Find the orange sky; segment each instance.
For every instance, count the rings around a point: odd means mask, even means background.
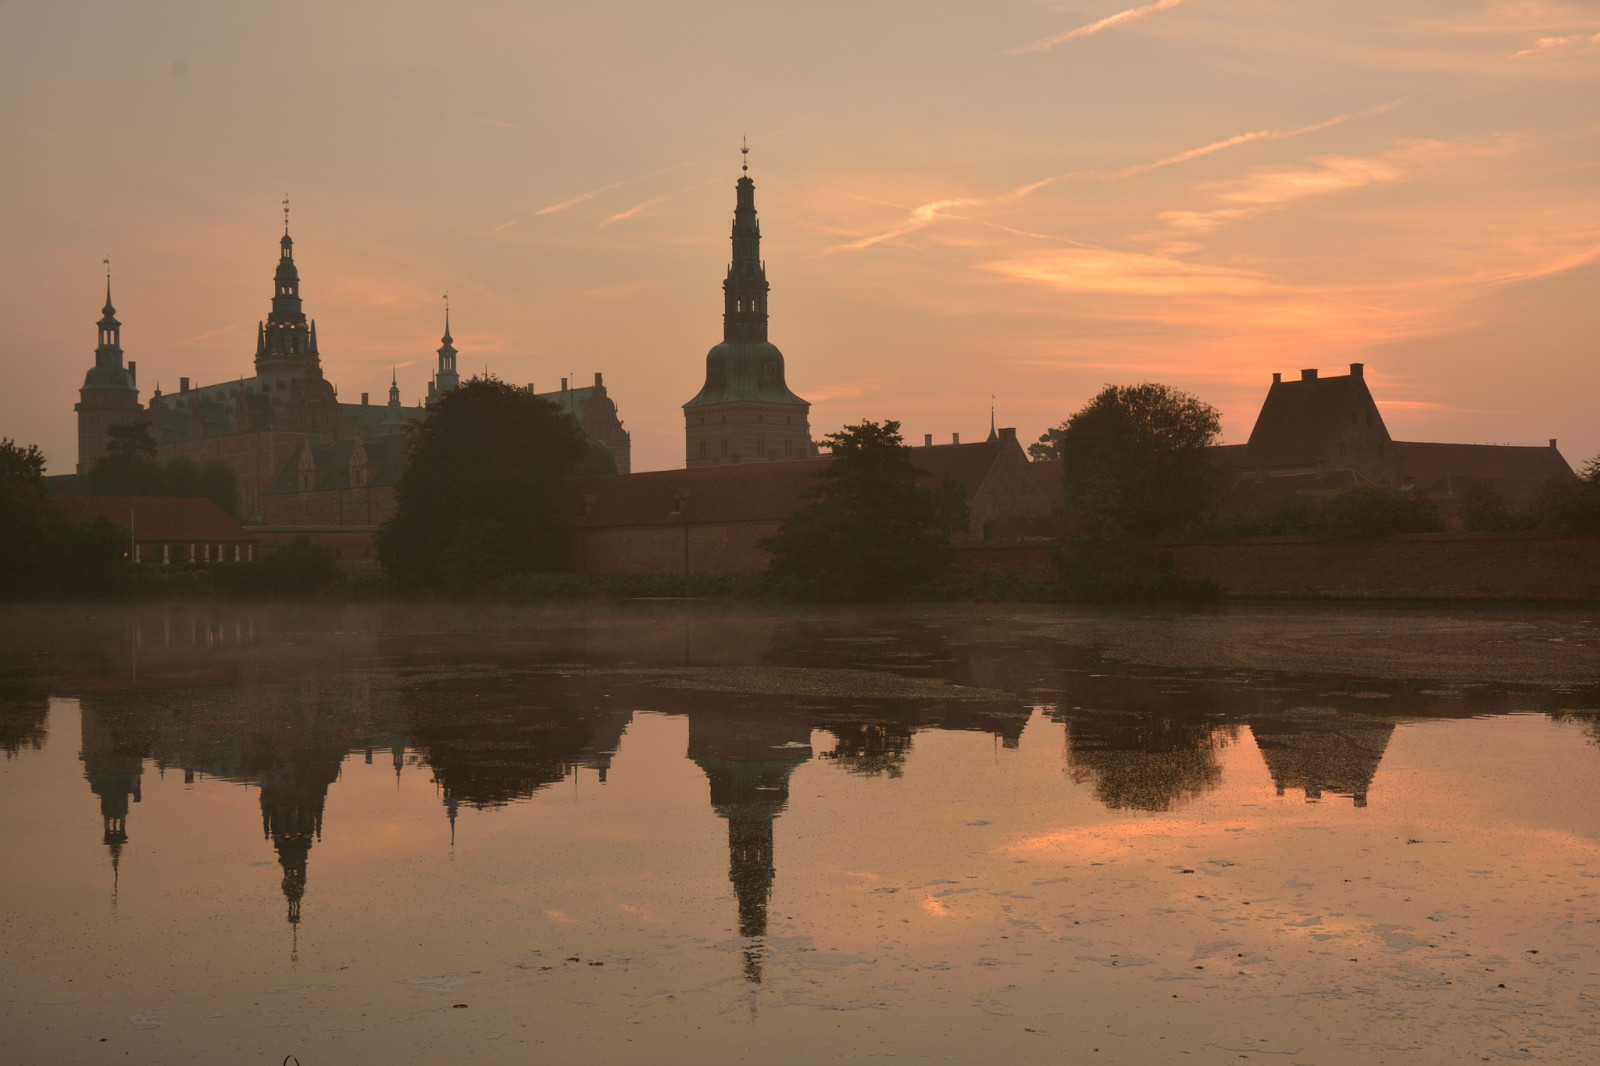
[[[1600,4],[1442,0],[1126,0],[750,3],[297,3],[53,3],[0,5],[4,239],[0,255],[0,313],[8,325],[0,434],[43,446],[56,473],[75,461],[73,401],[92,358],[104,256],[112,256],[116,304],[143,392],[246,375],[269,300],[283,194],[289,193],[306,311],[317,320],[325,371],[347,400],[385,395],[393,366],[408,404],[424,392],[448,289],[462,366],[545,388],[602,371],[634,440],[635,470],[682,465],[682,404],[700,387],[705,350],[717,341],[740,136],[748,133],[772,291],[772,332],[819,435],[860,418],[900,418],[908,436],[986,433],[991,392],[1001,421],[1031,440],[1109,382],[1159,380],[1193,391],[1223,409],[1227,440],[1245,440],[1272,372],[1362,362],[1394,435],[1402,439],[1560,445],[1574,466],[1600,451],[1600,298]]]

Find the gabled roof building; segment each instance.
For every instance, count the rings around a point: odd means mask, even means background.
[[[1246,508],[1263,506],[1287,492],[1327,496],[1354,485],[1369,484],[1423,494],[1441,504],[1448,517],[1467,492],[1490,492],[1508,506],[1519,507],[1532,502],[1549,479],[1570,479],[1575,475],[1552,439],[1544,447],[1395,441],[1391,436],[1364,377],[1364,363],[1351,363],[1348,375],[1322,376],[1317,369],[1304,369],[1297,381],[1275,374],[1247,444],[1217,448],[1218,461],[1231,472],[1233,505]]]

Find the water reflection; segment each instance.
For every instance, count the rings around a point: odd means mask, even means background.
[[[865,620],[696,617],[691,614],[470,618],[425,628],[386,612],[211,617],[87,619],[54,631],[9,632],[1,668],[0,742],[10,759],[40,750],[48,738],[48,694],[80,699],[83,773],[99,805],[114,894],[146,766],[258,788],[263,832],[276,854],[287,922],[298,927],[329,796],[350,753],[389,752],[397,775],[412,761],[430,772],[453,841],[458,811],[516,804],[588,767],[603,783],[638,711],[688,718],[687,756],[706,776],[712,810],[727,824],[728,866],[748,980],[759,983],[776,867],[774,824],[787,807],[792,774],[810,759],[851,773],[898,779],[926,731],[978,731],[1013,749],[1037,708],[1062,729],[1065,776],[1111,810],[1169,812],[1220,786],[1226,749],[1252,739],[1279,794],[1340,795],[1365,808],[1397,722],[1537,710],[1556,716],[1599,702],[1593,690],[1361,681],[1242,672],[1169,671],[1118,665],[1045,636],[940,618]]]

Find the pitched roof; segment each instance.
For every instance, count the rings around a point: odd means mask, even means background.
[[[575,525],[585,528],[769,521],[784,521],[801,503],[804,490],[816,484],[818,476],[834,461],[830,456],[815,459],[743,464],[571,479],[572,486],[587,503]],[[910,448],[913,463],[933,477],[950,476],[961,486],[969,502],[984,483],[1007,442],[982,443]]]
[[[1246,445],[1249,461],[1277,465],[1309,465],[1326,456],[1352,410],[1376,408],[1363,376],[1344,375],[1274,382],[1270,388]]]
[[[1552,477],[1574,477],[1574,472],[1556,447],[1434,443],[1428,442],[1394,442],[1402,475],[1412,479],[1416,486],[1429,491],[1449,492],[1448,485],[1435,490],[1434,486],[1447,479],[1481,479],[1500,482],[1536,485]]]
[[[60,500],[61,505],[72,522],[82,522],[105,518],[130,530],[138,541],[169,541],[244,542],[257,540],[242,525],[208,499],[200,497],[135,497],[84,496]]]

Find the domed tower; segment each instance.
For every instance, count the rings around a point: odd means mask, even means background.
[[[106,299],[98,326],[98,345],[95,351],[95,365],[88,371],[80,393],[80,401],[74,408],[78,415],[78,460],[76,471],[79,475],[87,474],[96,460],[107,453],[110,426],[138,423],[147,419],[140,405],[132,365],[125,368],[120,340],[120,322],[116,319],[110,292],[109,260],[107,262]]]
[[[697,395],[683,406],[686,419],[686,465],[691,468],[745,462],[808,458],[811,454],[809,404],[786,387],[783,354],[768,341],[768,284],[760,254],[760,232],[754,201],[754,186],[745,163],[736,187],[736,207],[732,231],[732,258],[725,281],[724,339],[707,354],[705,383]]]

